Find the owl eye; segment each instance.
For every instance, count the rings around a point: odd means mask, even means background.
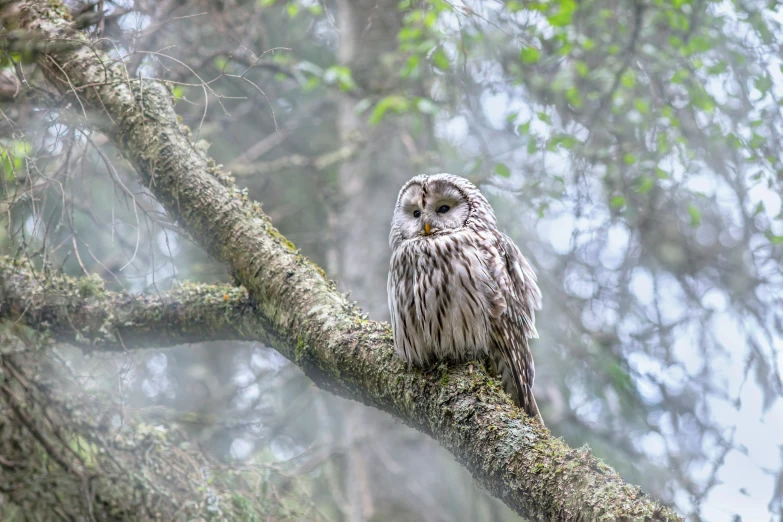
[[[451,208],[447,205],[442,205],[437,209],[437,213],[443,214],[449,211],[450,209]]]
[[[421,216],[421,212],[420,210],[416,210],[413,212],[413,216],[416,218],[419,218]]]

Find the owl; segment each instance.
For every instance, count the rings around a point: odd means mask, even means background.
[[[499,375],[505,389],[528,415],[541,420],[533,394],[534,366],[528,340],[537,336],[534,313],[541,308],[541,296],[533,270],[512,240],[498,229],[493,209],[478,188],[466,179],[450,174],[416,175],[401,188],[395,208],[389,240],[392,253],[388,278],[388,298],[396,353],[410,364],[425,366],[437,360],[463,361],[488,356],[492,371]]]

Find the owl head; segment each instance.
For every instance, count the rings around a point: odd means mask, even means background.
[[[400,191],[395,208],[390,236],[390,245],[393,249],[402,241],[418,238],[424,239],[452,233],[465,228],[496,228],[496,221],[493,210],[484,196],[477,187],[465,178],[448,174],[437,174],[433,175],[418,175],[407,182]]]

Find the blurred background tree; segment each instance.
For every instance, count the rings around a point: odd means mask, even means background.
[[[537,398],[548,427],[574,447],[586,443],[625,477],[695,520],[780,520],[783,515],[783,412],[780,350],[783,346],[783,112],[782,11],[778,1],[644,0],[464,1],[103,0],[68,3],[75,20],[114,58],[125,61],[129,76],[167,80],[178,113],[202,147],[226,167],[288,237],[374,319],[386,319],[387,235],[398,188],[415,173],[448,171],[480,184],[495,206],[501,227],[514,238],[536,268],[545,298],[535,345]],[[324,517],[335,520],[516,520],[505,506],[474,488],[467,473],[433,441],[374,410],[318,391],[270,346],[228,342],[218,348],[202,346],[90,358],[61,346],[58,353],[89,391],[116,395],[127,408],[205,413],[214,422],[188,425],[189,434],[216,459],[269,464],[301,479]],[[39,77],[23,42],[6,37],[0,63],[0,150],[3,172],[3,251],[73,275],[98,274],[109,288],[161,293],[186,281],[228,281],[228,275],[171,222],[100,132],[101,116],[70,107]]]

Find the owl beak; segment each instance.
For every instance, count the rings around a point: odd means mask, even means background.
[[[429,223],[425,223],[424,226],[425,235],[429,235],[431,230],[431,226]]]

